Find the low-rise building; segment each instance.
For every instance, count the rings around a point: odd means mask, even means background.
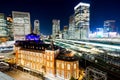
[[[79,76],[79,62],[77,57],[70,51],[64,50],[57,46],[53,45],[53,43],[51,44],[47,44],[39,42],[33,41],[16,41],[15,46],[16,60],[16,64],[24,68],[25,69],[35,72],[43,74],[52,76],[58,78],[65,79],[69,80],[72,77],[76,78],[77,80]]]

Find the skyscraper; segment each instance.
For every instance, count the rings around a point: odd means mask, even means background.
[[[9,40],[14,40],[13,31],[13,20],[11,16],[10,16],[8,17],[7,18],[7,24],[8,34]]]
[[[63,37],[64,39],[68,39],[68,26],[64,26],[63,33]]]
[[[116,20],[108,20],[104,21],[104,32],[116,32],[115,21]]]
[[[0,13],[0,40],[3,40],[3,38],[6,42],[8,35],[8,31],[7,27],[6,18],[4,14],[5,13]]]
[[[91,4],[87,3],[80,2],[79,4],[74,7],[75,14],[74,12],[75,18],[75,23],[76,37],[78,39],[87,39],[88,38],[89,28],[89,24],[90,16],[89,18],[90,14],[89,9],[90,5]]]
[[[52,26],[52,34],[53,38],[58,38],[59,37],[60,29],[60,20],[54,19],[52,21],[53,25]]]
[[[72,15],[71,17],[70,15],[69,22],[69,29],[68,33],[69,39],[75,39],[75,22],[74,15]]]
[[[31,32],[31,28],[30,17],[30,13],[28,12],[22,12],[12,11],[13,22],[14,30],[14,40],[23,40],[25,35],[32,33]]]
[[[34,20],[34,33],[38,35],[40,35],[40,25],[39,20]]]

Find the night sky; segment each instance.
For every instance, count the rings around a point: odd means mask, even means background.
[[[110,20],[108,19],[116,20],[117,25],[115,26],[120,27],[120,5],[119,0],[0,0],[0,13],[5,13],[6,15],[10,15],[12,11],[30,12],[31,16],[31,22],[33,27],[33,21],[36,19],[40,20],[40,30],[42,34],[48,35],[52,33],[52,19],[60,19],[61,29],[62,30],[64,25],[68,25],[69,17],[71,15],[74,13],[74,6],[78,4],[78,3],[82,1],[83,2],[87,2],[91,4],[90,11],[90,27],[91,31],[95,31],[95,28],[98,27],[103,27],[103,24],[104,20]]]

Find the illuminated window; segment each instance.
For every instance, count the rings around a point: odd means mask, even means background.
[[[59,68],[59,62],[57,62],[57,68]]]
[[[34,57],[34,61],[36,62],[36,57]]]
[[[64,63],[62,63],[62,69],[64,69]]]
[[[54,66],[53,65],[52,61],[50,64],[50,67]]]
[[[37,58],[37,62],[39,62],[39,58]]]
[[[47,56],[47,60],[49,60],[49,56]]]
[[[74,64],[74,69],[76,69],[76,64]]]
[[[45,58],[46,58],[45,54],[44,57]]]
[[[49,53],[52,55],[52,52]]]
[[[42,56],[40,52],[39,56],[41,57]]]
[[[70,70],[70,64],[67,64],[67,69]]]
[[[28,60],[30,60],[30,56],[28,56]]]
[[[50,60],[52,60],[52,56],[50,56]]]
[[[49,62],[47,62],[47,66],[49,67]]]

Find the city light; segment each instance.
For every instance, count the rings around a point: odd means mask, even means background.
[[[0,13],[0,72],[0,79],[13,80],[53,80],[112,80],[120,80],[120,38],[119,17],[120,19],[119,10],[119,6],[117,1],[111,0],[109,2],[105,0],[104,1],[98,0],[80,2],[72,0],[46,0],[48,1],[43,0],[38,2],[33,0],[29,1],[24,0],[24,2],[18,0],[10,1],[5,0],[0,2],[1,6],[0,11],[3,13]],[[10,10],[19,10],[17,11],[11,11],[9,14]],[[113,3],[113,6],[109,5]],[[115,14],[114,12],[119,12]]]

